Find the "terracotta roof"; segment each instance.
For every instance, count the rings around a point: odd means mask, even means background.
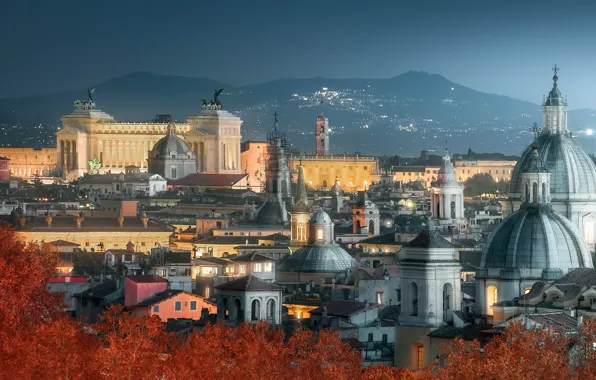
[[[269,282],[264,281],[252,275],[250,275],[222,284],[216,287],[216,289],[221,290],[248,291],[280,291],[284,289],[279,286]]]
[[[185,293],[194,297],[198,298],[203,299],[203,297],[181,290],[176,290],[170,289],[156,294],[151,297],[144,300],[135,305],[140,307],[149,306],[156,304],[182,293]]]
[[[194,173],[185,177],[175,180],[170,183],[174,186],[195,186],[200,187],[219,186],[223,187],[232,186],[245,178],[248,174],[216,174]]]
[[[130,275],[132,276],[127,276],[126,278],[138,283],[154,283],[167,282],[167,280],[159,276],[155,275]]]
[[[373,309],[378,307],[381,305],[372,303],[349,300],[334,300],[336,301],[331,301],[322,306],[310,311],[310,314],[315,314],[315,315],[323,313],[323,308],[327,307],[327,315],[331,316],[346,317],[356,315],[367,310]]]

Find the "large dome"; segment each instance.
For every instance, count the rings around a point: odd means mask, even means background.
[[[570,269],[582,267],[592,267],[592,259],[579,231],[563,216],[554,212],[549,204],[541,205],[524,203],[519,210],[509,216],[498,226],[489,239],[488,244],[482,255],[481,267],[508,269],[519,269],[521,273],[523,269],[539,269],[546,270],[543,275],[547,272],[554,273],[559,277],[567,273]]]
[[[338,245],[334,244],[313,244],[301,248],[296,251],[281,263],[278,271],[285,272],[307,272],[330,273],[336,273],[345,272],[346,270],[357,266],[357,262],[351,255]]]
[[[567,194],[582,195],[580,199],[587,199],[593,197],[596,201],[596,167],[590,158],[573,138],[565,135],[547,133],[540,136],[536,141],[542,161],[551,175],[551,187],[550,191],[553,201],[567,199]],[[523,190],[521,175],[532,159],[532,144],[524,151],[513,171],[510,186],[510,198],[519,199]]]
[[[177,155],[185,155],[189,153],[189,149],[185,141],[180,138],[174,134],[173,130],[173,126],[171,123],[168,127],[168,131],[166,135],[155,144],[152,150],[152,155],[156,157],[166,157],[173,153]]]

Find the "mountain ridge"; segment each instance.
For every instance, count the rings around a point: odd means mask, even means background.
[[[443,146],[445,138],[459,144],[462,150],[471,147],[478,151],[500,151],[514,153],[529,142],[529,129],[532,124],[541,120],[540,105],[507,96],[482,92],[453,82],[441,75],[422,71],[411,71],[389,78],[364,79],[360,78],[283,78],[261,83],[242,86],[235,86],[205,77],[192,77],[152,73],[148,71],[136,71],[96,83],[94,97],[98,108],[112,115],[118,120],[150,120],[157,114],[172,114],[175,119],[182,120],[200,111],[201,99],[210,99],[215,88],[225,88],[220,98],[225,108],[244,118],[243,133],[245,140],[261,140],[272,125],[272,115],[275,110],[279,114],[280,124],[296,148],[308,151],[313,149],[315,117],[322,112],[329,118],[332,129],[331,148],[334,153],[362,151],[364,147],[378,154],[412,154],[419,150]],[[73,111],[73,100],[86,98],[87,88],[79,90],[62,91],[52,94],[0,99],[0,134],[3,130],[7,144],[27,145],[33,143],[51,145],[55,132],[60,126],[60,117]],[[569,110],[570,128],[581,129],[594,124],[596,111],[588,109]],[[537,97],[548,91],[551,83],[545,83],[545,89],[537,89]]]

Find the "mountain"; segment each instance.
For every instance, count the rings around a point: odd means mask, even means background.
[[[95,85],[94,99],[98,107],[121,121],[140,121],[153,119],[156,114],[171,114],[179,121],[200,111],[201,98],[211,98],[214,88],[226,89],[220,98],[226,109],[236,113],[244,119],[243,134],[246,140],[262,140],[272,124],[273,112],[278,111],[281,130],[285,131],[294,147],[310,152],[313,148],[315,117],[321,113],[328,117],[332,129],[331,146],[334,153],[359,151],[364,154],[416,154],[423,149],[443,149],[446,139],[451,150],[464,151],[470,148],[480,152],[493,151],[516,154],[531,141],[531,136],[528,131],[532,124],[541,120],[539,105],[502,96],[480,92],[454,83],[439,75],[412,71],[389,79],[334,79],[317,77],[308,79],[283,79],[241,87],[236,87],[210,79],[162,75],[145,72],[136,72]],[[54,144],[54,133],[60,126],[60,117],[72,111],[74,99],[86,99],[86,89],[40,96],[0,99],[0,133],[4,132],[3,144],[37,146]],[[581,129],[594,125],[596,110],[576,110],[569,113],[570,127]],[[550,84],[545,83],[545,88],[537,90],[537,97],[549,90]]]

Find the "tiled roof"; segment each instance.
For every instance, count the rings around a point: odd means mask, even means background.
[[[125,277],[135,282],[140,283],[154,283],[167,282],[167,280],[159,276],[155,275],[133,275]]]
[[[232,261],[237,262],[257,262],[274,261],[274,259],[268,256],[258,253],[249,253],[231,259]]]
[[[80,293],[74,296],[81,298],[102,298],[114,293],[118,290],[117,281],[110,280],[99,284]]]
[[[252,275],[250,275],[222,284],[216,287],[216,289],[221,290],[246,291],[280,291],[284,289],[279,286],[269,282],[264,281]]]
[[[465,340],[472,340],[477,339],[479,335],[481,330],[479,326],[475,324],[471,324],[463,327],[445,326],[437,329],[428,334],[428,336],[433,337],[454,339],[459,337]]]
[[[563,329],[566,331],[570,331],[577,330],[578,326],[578,322],[576,318],[571,316],[564,312],[556,312],[554,313],[528,314],[527,318],[545,327],[550,327],[556,329]]]
[[[47,243],[53,246],[70,247],[77,247],[81,245],[73,242],[69,242],[64,240],[57,240]]]
[[[393,232],[375,236],[364,239],[358,242],[360,244],[391,244],[402,245],[395,242],[395,233]]]
[[[405,244],[405,246],[415,248],[455,248],[452,244],[441,236],[436,230],[432,229],[425,229],[420,232],[418,236],[409,242]]]
[[[174,251],[170,251],[166,252],[163,256],[163,260],[164,264],[189,264],[190,266],[191,260],[191,251],[181,250],[176,250]]]
[[[141,307],[146,306],[150,306],[163,301],[167,299],[177,295],[181,293],[186,293],[182,290],[176,290],[170,289],[159,293],[157,293],[151,297],[144,300],[140,302],[136,305],[134,306],[139,306]]]
[[[234,263],[229,259],[225,258],[211,257],[202,257],[195,259],[194,263],[197,265],[229,265]]]
[[[381,305],[365,302],[356,301],[350,300],[334,300],[336,301],[331,301],[322,306],[315,309],[309,312],[312,314],[318,315],[323,313],[323,308],[327,307],[327,315],[330,316],[347,317],[351,316],[356,315],[367,310],[373,309],[378,307]]]
[[[184,177],[173,181],[170,183],[174,186],[202,186],[206,187],[211,186],[219,186],[223,187],[232,186],[240,181],[245,178],[248,174],[214,174],[194,173]]]

